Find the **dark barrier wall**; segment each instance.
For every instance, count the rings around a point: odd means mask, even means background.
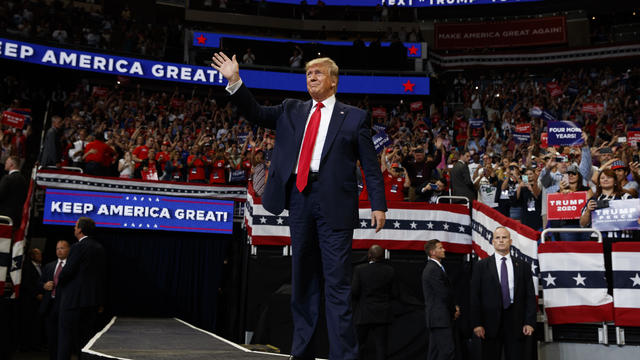
[[[107,302],[105,306],[105,315],[163,317],[177,317],[194,325],[210,331],[215,330],[217,305],[219,288],[224,275],[222,270],[228,243],[233,238],[229,235],[211,235],[196,233],[179,233],[159,231],[131,231],[111,229],[99,229],[97,237],[106,249],[108,260]],[[51,249],[58,239],[73,240],[73,227],[46,226],[47,240],[47,261],[51,261]]]

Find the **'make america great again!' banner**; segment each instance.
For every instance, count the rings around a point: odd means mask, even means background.
[[[566,22],[563,16],[534,19],[494,22],[472,23],[435,23],[435,49],[493,48],[554,44],[566,42]]]

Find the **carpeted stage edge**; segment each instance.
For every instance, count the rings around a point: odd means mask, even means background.
[[[92,338],[82,350],[82,359],[177,359],[192,360],[209,359],[213,360],[222,359],[231,359],[276,360],[285,358],[289,355],[252,351],[216,335],[193,326],[177,318],[123,318],[113,317],[109,324]]]

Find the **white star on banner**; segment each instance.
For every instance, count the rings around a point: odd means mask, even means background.
[[[367,226],[367,222],[364,220],[363,219],[360,223],[362,228],[365,228]]]
[[[133,199],[135,201],[137,201],[137,197],[134,196]]]
[[[146,198],[142,197],[141,196],[140,201],[144,201],[144,199]]]
[[[446,222],[443,226],[444,230],[448,230],[449,228],[449,226]]]
[[[268,221],[267,220],[265,217],[261,217],[260,220],[261,223],[264,224]]]
[[[537,267],[534,262],[533,264],[532,262],[531,266],[532,272],[535,273],[535,272],[537,268]]]
[[[150,225],[148,224],[145,225],[147,226],[145,227],[150,228]]]
[[[130,200],[129,199],[128,195],[127,197],[125,197],[126,200]]]
[[[552,284],[554,286],[556,286],[555,281],[556,277],[552,277],[550,273],[549,273],[547,277],[542,279],[547,282],[546,286],[550,286]]]
[[[125,223],[122,225],[125,227],[127,227],[127,224]]]
[[[579,274],[578,272],[577,277],[573,277],[573,278],[576,282],[576,286],[580,285],[586,286],[585,282],[586,278],[587,277],[582,277],[580,273]]]
[[[638,273],[636,273],[635,276],[630,278],[633,282],[632,288],[633,287],[637,286],[635,285],[640,285],[640,277]]]
[[[156,200],[154,201],[159,202],[160,201],[159,198],[156,197]]]
[[[427,225],[427,226],[429,229],[433,229],[434,224],[431,222],[430,221]]]
[[[410,224],[411,228],[412,229],[417,229],[417,224],[414,222],[413,222]]]
[[[135,229],[135,223],[133,223],[132,222],[131,227],[134,227]]]
[[[277,224],[279,224],[279,225],[283,224],[283,219],[280,217],[278,217],[277,220]]]
[[[460,232],[464,232],[465,231],[464,226],[460,225],[462,226],[459,226],[459,230]]]
[[[395,228],[400,228],[400,223],[397,221],[396,221],[393,223],[394,227]]]
[[[154,226],[154,228],[158,228],[157,224],[154,224],[153,228]]]

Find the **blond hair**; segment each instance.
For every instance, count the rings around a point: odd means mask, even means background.
[[[339,74],[339,69],[337,65],[331,58],[327,57],[322,58],[317,58],[310,61],[306,63],[305,67],[305,71],[308,71],[310,67],[319,65],[327,67],[329,71],[329,75],[335,80],[337,89]]]

